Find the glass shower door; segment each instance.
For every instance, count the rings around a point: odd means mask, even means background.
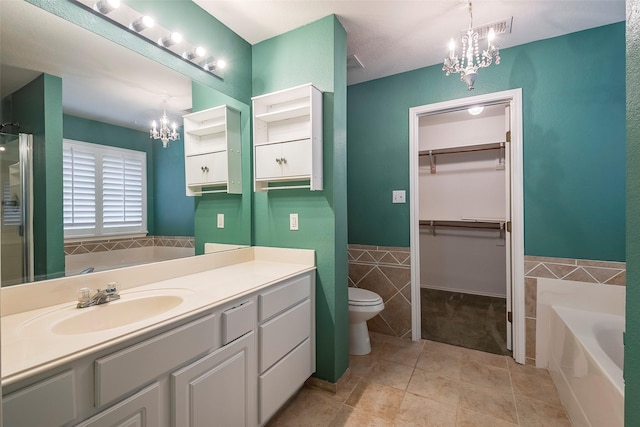
[[[31,228],[31,147],[32,136],[27,134],[14,135],[0,133],[0,270],[0,285],[5,286],[33,281],[32,259]]]

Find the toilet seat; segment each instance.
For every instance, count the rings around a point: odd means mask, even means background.
[[[348,291],[349,306],[373,306],[381,304],[383,301],[381,297],[377,294],[371,291],[365,289],[350,287],[349,286]]]

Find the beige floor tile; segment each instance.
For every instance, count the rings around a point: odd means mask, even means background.
[[[498,389],[502,392],[511,392],[511,382],[509,372],[506,368],[504,369],[489,365],[483,364],[476,362],[465,362],[463,361],[461,365],[461,380],[466,382],[485,387],[490,387]]]
[[[389,421],[393,421],[397,415],[405,392],[395,388],[363,380],[359,382],[354,390],[346,401],[345,404],[351,407],[365,412],[373,416],[385,419]]]
[[[533,375],[550,378],[548,370],[541,368],[536,368],[535,365],[526,365],[518,364],[512,357],[506,357],[507,365],[511,373],[516,373],[529,375]]]
[[[443,427],[455,427],[456,421],[456,410],[455,406],[451,406],[440,403],[427,398],[415,395],[411,393],[406,393],[402,402],[399,414],[395,421],[395,426],[401,427],[406,426]]]
[[[536,400],[516,395],[516,400],[519,422],[520,427],[537,427],[541,426],[548,427],[571,427],[572,425],[564,409],[558,406],[552,405]]]
[[[407,391],[448,405],[455,406],[458,404],[460,393],[460,382],[455,380],[430,374],[419,369],[415,369],[408,386]]]
[[[302,388],[274,417],[267,425],[270,427],[294,427],[303,426],[324,427],[329,425],[341,407],[341,404],[332,400],[313,390],[306,388]]]
[[[551,377],[544,377],[542,376],[513,373],[511,375],[513,386],[515,396],[521,396],[541,401],[548,404],[563,407],[556,388]]]
[[[458,409],[457,416],[457,422],[456,427],[516,427],[517,425],[486,415],[467,409]]]
[[[349,367],[353,376],[362,377],[367,377],[375,366],[377,365],[378,361],[377,353],[361,356],[353,356],[353,355],[349,357]]]
[[[442,343],[435,341],[424,340],[425,343],[423,348],[423,352],[434,353],[445,355],[452,358],[460,359],[465,349],[455,346],[448,344]]]
[[[379,361],[372,369],[367,378],[369,381],[393,387],[405,391],[412,375],[413,369],[412,367],[391,362],[385,361]]]
[[[393,427],[393,422],[372,415],[366,412],[343,405],[343,406],[330,424],[331,427],[361,427],[365,426],[370,427]]]
[[[312,387],[307,387],[318,393],[323,395],[332,400],[340,403],[344,403],[351,393],[354,390],[361,378],[360,376],[356,376],[351,374],[348,380],[339,388],[335,394],[327,390],[319,389]]]
[[[466,348],[461,348],[462,354],[462,360],[465,362],[474,362],[486,365],[488,365],[504,369],[507,369],[507,357],[505,356],[494,354]]]
[[[415,367],[417,361],[422,351],[424,344],[423,340],[415,342],[405,339],[395,340],[384,343],[380,355],[380,359],[413,367]]]
[[[461,385],[461,391],[459,404],[459,408],[471,410],[509,422],[513,423],[517,423],[516,408],[512,392],[505,393],[498,389],[494,388],[477,386],[472,384],[463,382]]]
[[[444,351],[434,351],[433,348],[425,346],[416,364],[416,368],[420,369],[429,373],[440,376],[458,380],[460,379],[461,371],[461,361],[459,357],[456,357],[456,352]]]

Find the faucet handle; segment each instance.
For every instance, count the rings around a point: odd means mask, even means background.
[[[79,303],[85,303],[90,301],[91,297],[91,291],[88,287],[84,287],[80,289],[79,289],[77,294],[77,298]]]
[[[118,283],[116,282],[110,282],[106,285],[105,292],[108,294],[118,294]]]

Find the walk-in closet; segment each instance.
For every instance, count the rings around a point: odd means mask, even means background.
[[[510,309],[510,218],[509,108],[508,104],[500,104],[425,115],[419,118],[419,161],[418,180],[419,214],[420,292],[422,338],[500,354],[509,354],[511,339],[508,316]]]

